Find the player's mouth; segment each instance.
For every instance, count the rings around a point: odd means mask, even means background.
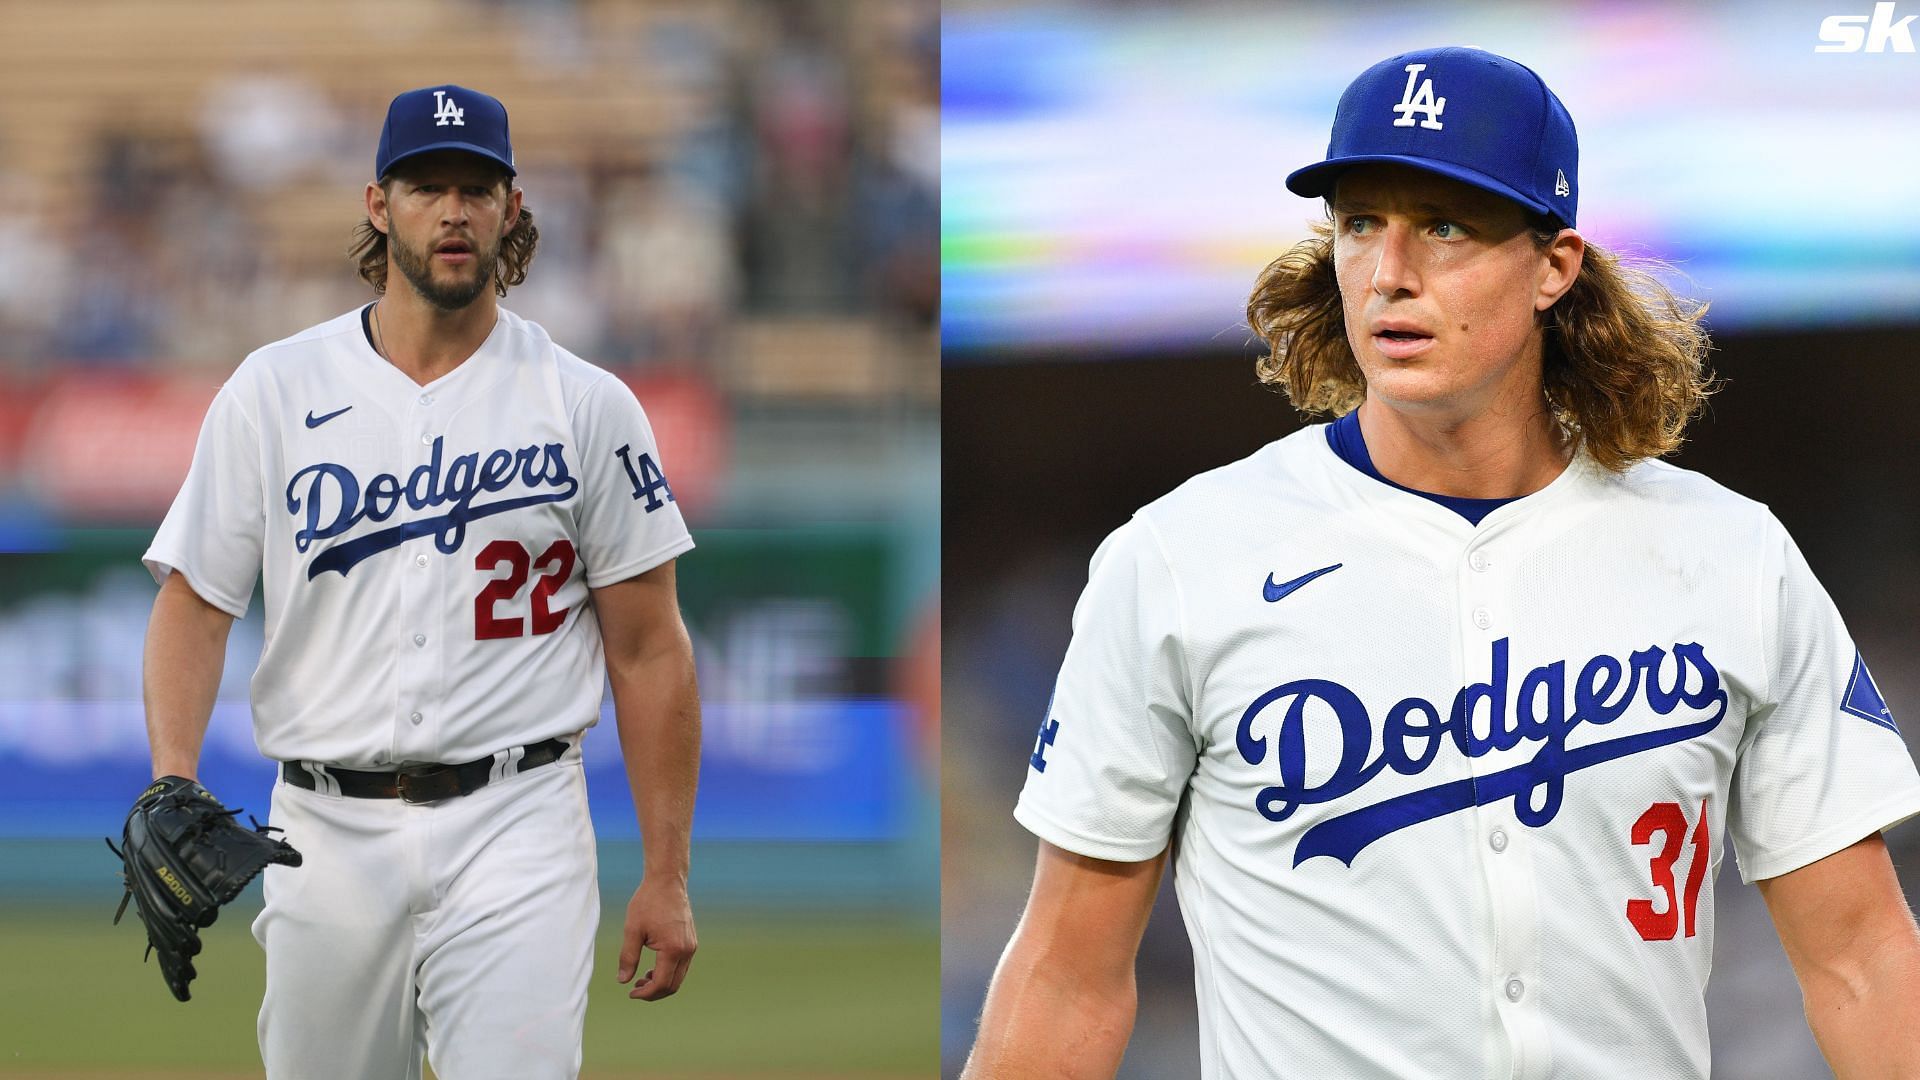
[[[443,262],[454,265],[464,264],[473,260],[472,246],[465,241],[447,240],[436,246],[434,250],[435,257]]]
[[[1409,326],[1393,324],[1376,324],[1373,328],[1372,339],[1376,349],[1383,355],[1391,359],[1400,360],[1410,359],[1423,353],[1431,347],[1434,340],[1431,335]]]

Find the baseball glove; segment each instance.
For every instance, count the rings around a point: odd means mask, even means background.
[[[126,891],[113,922],[118,923],[131,899],[148,934],[148,957],[157,951],[164,980],[178,1001],[189,1001],[189,984],[196,974],[190,959],[201,951],[199,930],[214,924],[220,907],[234,899],[259,871],[271,863],[299,867],[303,857],[286,842],[270,835],[276,830],[254,821],[252,830],[237,825],[238,809],[227,809],[199,783],[177,776],[164,776],[139,796],[126,821],[121,848],[106,843],[122,861]]]

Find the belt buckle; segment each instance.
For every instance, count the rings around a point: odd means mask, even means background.
[[[400,771],[395,774],[396,793],[403,801],[414,804],[431,803],[462,794],[458,774],[451,766],[437,765],[425,769]]]

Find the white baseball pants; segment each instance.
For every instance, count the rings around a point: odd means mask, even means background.
[[[418,806],[398,799],[349,798],[277,783],[270,820],[305,857],[302,867],[269,867],[264,877],[265,906],[252,929],[267,954],[266,991],[258,1022],[259,1043],[269,1080],[420,1080],[424,1052],[441,1080],[572,1080],[577,1077],[599,905],[595,848],[577,742],[562,760],[493,782],[470,795]]]

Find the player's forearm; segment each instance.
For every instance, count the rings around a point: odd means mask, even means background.
[[[1110,1080],[1118,1072],[1135,1020],[1137,995],[1130,965],[1124,974],[1098,980],[1090,979],[1075,958],[1053,954],[1050,960],[1017,935],[996,972],[987,997],[976,1041],[961,1080]]]
[[[193,779],[223,671],[226,644],[233,617],[201,599],[177,572],[167,579],[156,598],[145,641],[143,663],[143,693],[154,776],[178,775]]]
[[[1920,1075],[1920,936],[1908,931],[1875,948],[1861,950],[1862,963],[1855,969],[1824,968],[1800,973],[1809,1025],[1838,1080],[1902,1080]]]
[[[685,881],[689,869],[691,827],[699,764],[701,721],[691,645],[682,631],[678,638],[645,655],[623,661],[609,657],[609,673],[624,760],[642,835],[646,875],[653,880],[663,875]]]

